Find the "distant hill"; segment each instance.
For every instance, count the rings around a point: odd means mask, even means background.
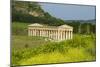
[[[93,20],[84,20],[83,22],[91,23],[96,24],[96,19],[91,19]]]
[[[65,22],[70,22],[68,23],[75,21],[77,21],[81,23],[89,23],[96,24],[96,19],[92,19],[90,20],[65,20]]]

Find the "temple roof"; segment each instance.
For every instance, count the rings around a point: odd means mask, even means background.
[[[58,27],[60,28],[74,28],[70,26],[65,24],[66,25],[62,25]]]
[[[33,23],[35,24],[31,24],[27,26],[40,26],[38,27],[44,26],[38,23]]]
[[[27,26],[39,27],[47,27],[56,28],[54,27],[59,28],[67,28],[72,29],[73,27],[65,24],[60,26],[50,26],[44,25],[37,23],[33,23],[35,24],[31,24]]]

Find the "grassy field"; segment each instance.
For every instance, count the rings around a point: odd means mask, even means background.
[[[25,65],[40,64],[44,64],[59,63],[72,62],[89,61],[95,61],[96,59],[96,55],[95,57],[96,50],[95,35],[91,34],[93,35],[84,35],[74,34],[73,39],[71,40],[67,40],[59,42],[45,41],[45,38],[43,37],[31,37],[27,36],[27,26],[29,24],[23,23],[13,23],[12,26],[13,27],[12,32],[13,32],[12,39],[12,45],[11,43],[12,49],[12,65]],[[26,33],[23,34],[21,31],[26,32]],[[15,33],[18,32],[18,28],[19,29],[19,33]]]
[[[43,39],[45,38],[43,37],[31,37],[27,36],[23,35],[25,36],[19,35],[13,35],[12,38],[12,48],[16,49],[20,49],[27,48],[35,47],[41,44],[44,44],[49,43]]]

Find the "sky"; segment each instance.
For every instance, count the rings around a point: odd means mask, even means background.
[[[95,6],[90,6],[80,5],[76,5],[62,4],[48,3],[40,3],[41,6],[44,11],[49,13],[53,16],[57,18],[60,18],[64,20],[88,20],[95,19]]]

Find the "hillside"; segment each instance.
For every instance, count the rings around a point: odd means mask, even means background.
[[[27,2],[23,1],[25,2],[17,1],[13,1],[12,6],[13,13],[19,12],[17,13],[28,14],[36,17],[40,16],[38,17],[43,17],[45,13],[44,12],[41,8],[38,3],[34,2]]]
[[[39,23],[51,25],[59,25],[64,24],[64,21],[60,19],[58,19],[52,16],[47,12],[45,12],[37,2],[33,2],[19,1],[13,1],[12,4],[12,21],[24,22],[29,23]]]

